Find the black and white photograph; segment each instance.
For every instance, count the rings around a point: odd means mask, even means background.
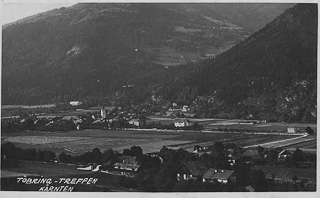
[[[99,194],[105,197],[123,194],[148,197],[162,194],[194,197],[202,193],[207,197],[230,194],[242,197],[268,195],[272,197],[288,197],[297,192],[302,196],[317,197],[317,141],[318,1],[180,1],[92,1],[2,0],[1,5],[1,170],[0,193],[21,193],[20,198],[26,193],[54,192],[52,196],[59,196],[75,192]]]

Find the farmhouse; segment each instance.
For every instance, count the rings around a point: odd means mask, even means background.
[[[237,152],[231,152],[233,153],[229,153],[227,157],[228,157],[228,161],[231,166],[233,166],[237,163],[235,162],[238,161],[242,156],[243,155]]]
[[[294,126],[290,126],[287,128],[287,132],[290,133],[296,133],[300,130]]]
[[[137,119],[131,119],[133,120],[129,120],[128,123],[135,126],[139,127],[141,124],[141,122]]]
[[[211,154],[211,149],[210,151],[208,146],[204,146],[202,147],[198,145],[197,144],[194,148],[193,152],[191,152],[200,156],[204,154],[205,153],[209,154],[210,152]]]
[[[64,116],[60,119],[63,121],[71,121],[75,124],[78,124],[82,122],[82,118],[81,120],[78,116]]]
[[[174,121],[174,126],[178,128],[184,128],[182,127],[192,126],[193,124],[193,123],[186,119],[179,119]]]
[[[136,157],[128,156],[123,155],[125,156],[121,156],[118,158],[118,162],[114,164],[114,168],[120,170],[132,171],[136,172],[140,168],[140,164],[139,166],[137,160],[136,162]]]
[[[187,180],[192,180],[201,179],[202,175],[207,171],[207,167],[202,162],[198,161],[194,161],[190,162],[186,162],[182,164],[177,174],[177,179],[178,181]]]
[[[161,157],[156,153],[146,153],[146,155],[151,157],[154,158],[158,158],[159,159],[161,164],[163,163],[163,158]]]
[[[262,154],[261,156],[257,148],[253,148],[253,149],[246,150],[242,155],[242,156],[247,157],[254,159],[262,158]]]
[[[286,150],[282,150],[278,155],[278,160],[280,161],[284,161],[289,157],[293,154],[292,153]]]
[[[210,168],[203,176],[203,182],[217,182],[227,184],[225,183],[231,182],[233,182],[232,183],[236,181],[236,176],[234,172],[234,170],[228,170],[218,169]]]
[[[186,105],[184,105],[182,109],[183,112],[186,112],[190,110],[190,108]]]
[[[78,101],[71,101],[70,104],[72,106],[78,106],[82,104],[82,102]]]

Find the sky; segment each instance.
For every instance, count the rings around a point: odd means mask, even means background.
[[[20,1],[6,0],[2,0],[2,25],[13,22],[18,20],[35,14],[62,7],[68,7],[73,5],[77,3],[73,1],[70,2],[64,1],[57,2],[57,1],[33,1],[30,3],[28,3]]]

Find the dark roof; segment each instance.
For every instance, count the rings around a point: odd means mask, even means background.
[[[260,156],[260,155],[257,149],[252,149],[245,151],[243,154],[243,156],[248,156],[255,157]]]
[[[183,164],[189,171],[193,176],[201,176],[207,171],[207,167],[202,162],[198,161],[194,161],[190,162],[186,162]]]
[[[289,155],[293,153],[287,150],[282,150],[278,155],[278,156],[283,155]]]
[[[119,163],[115,163],[114,166],[116,169],[129,170],[137,171],[140,167],[139,165],[131,164]]]
[[[203,176],[204,179],[208,179],[212,180],[217,179],[228,179],[234,172],[234,170],[226,170],[210,168]]]
[[[119,156],[117,160],[117,162],[127,164],[137,164],[136,157],[129,156],[123,155],[121,156]]]

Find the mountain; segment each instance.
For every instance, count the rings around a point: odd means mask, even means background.
[[[209,9],[218,14],[226,20],[230,21],[238,25],[254,32],[262,28],[268,23],[284,12],[285,10],[293,6],[295,4],[285,3],[278,4],[276,3],[221,3],[216,4],[210,4],[206,5],[208,10]]]
[[[152,86],[161,82],[171,80],[189,68],[188,67],[162,68],[174,65],[190,65],[195,62],[220,54],[248,36],[252,32],[230,20],[226,21],[222,14],[209,9],[213,4],[100,4],[89,3],[91,4],[78,4],[71,7],[56,9],[29,17],[7,25],[3,26],[2,75],[2,104],[33,104],[59,102],[74,100],[94,100],[106,98],[129,85],[140,87],[144,85]],[[267,10],[272,8],[265,4]],[[275,15],[271,10],[269,15]]]
[[[213,60],[206,61],[202,66],[188,73],[176,80],[177,84],[172,84],[171,89],[172,96],[168,100],[178,101],[195,105],[202,117],[215,117],[219,116],[237,118],[246,118],[289,121],[316,121],[317,87],[317,43],[318,15],[317,4],[299,4],[291,8],[261,29],[229,50],[219,55]]]

